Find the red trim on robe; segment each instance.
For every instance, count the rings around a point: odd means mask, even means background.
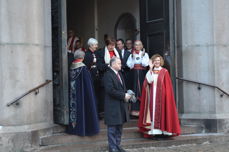
[[[159,73],[157,82],[156,101],[155,99],[156,104],[155,115],[155,120],[154,128],[169,132],[176,136],[180,135],[181,131],[178,115],[178,112],[177,112],[172,83],[170,78],[169,73],[166,69],[162,68]],[[143,84],[142,91],[142,95],[140,99],[141,103],[140,104],[140,112],[139,119],[138,123],[139,131],[143,133],[148,132],[150,129],[145,128],[148,126],[149,128],[151,125],[150,123],[146,123],[146,118],[148,110],[147,109],[149,104],[150,106],[150,115],[152,120],[152,113],[153,109],[152,105],[153,99],[153,83],[149,84],[148,83],[146,79],[145,79]],[[146,134],[145,133],[144,137],[150,137],[150,135]],[[150,97],[150,99],[147,98]]]
[[[83,59],[76,59],[72,62],[74,63],[78,63],[83,61]]]
[[[75,44],[73,44],[76,37],[77,36],[73,36],[69,38],[69,39],[72,38],[70,43],[68,47],[68,50],[74,51],[74,47],[72,46]],[[68,41],[69,41],[70,40],[68,40]]]
[[[138,50],[132,50],[132,53],[139,54],[140,52],[140,50],[136,51]]]

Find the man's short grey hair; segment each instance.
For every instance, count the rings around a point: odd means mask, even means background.
[[[94,38],[90,38],[87,43],[89,47],[93,45],[98,44],[98,41]]]
[[[74,59],[84,59],[85,55],[85,52],[78,50],[79,51],[75,51],[74,54]]]
[[[118,57],[113,57],[112,59],[111,57],[110,64],[111,68],[113,64],[114,63],[119,59],[121,58]]]

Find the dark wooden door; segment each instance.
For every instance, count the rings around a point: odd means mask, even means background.
[[[170,17],[171,13],[170,8],[171,2],[169,2],[174,0],[140,0],[140,13],[141,39],[143,42],[144,46],[149,54],[150,57],[154,54],[158,53],[163,56],[166,60],[166,68],[170,69],[172,65],[171,60],[172,51],[171,44],[171,34],[170,36],[171,30],[170,32],[171,26]]]
[[[165,64],[164,67],[169,70],[173,83],[174,90],[176,91],[176,73],[175,64],[176,66],[175,59],[175,41],[176,43],[175,36],[175,26],[175,19],[174,21],[175,15],[175,9],[174,11],[175,5],[175,0],[139,0],[140,2],[140,13],[141,39],[143,42],[144,46],[149,54],[150,58],[153,54],[157,53],[163,56],[165,60]]]
[[[68,71],[66,43],[67,35],[66,29],[67,25],[66,20],[66,1],[60,0],[52,0],[51,3],[52,11],[51,9],[52,19],[52,48],[53,70],[53,86],[54,116],[54,122],[60,124],[68,124]]]

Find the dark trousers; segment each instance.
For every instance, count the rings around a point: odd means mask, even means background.
[[[123,127],[123,125],[108,125],[107,128],[107,134],[108,138],[109,150],[112,149],[116,149],[116,150],[120,149],[118,147],[120,146],[122,133]]]

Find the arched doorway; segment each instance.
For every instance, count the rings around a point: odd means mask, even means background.
[[[136,37],[139,32],[137,29],[136,20],[134,16],[131,14],[129,13],[125,13],[121,15],[118,19],[115,26],[115,37],[118,38],[116,39],[121,38],[125,40],[127,39],[136,40]]]

